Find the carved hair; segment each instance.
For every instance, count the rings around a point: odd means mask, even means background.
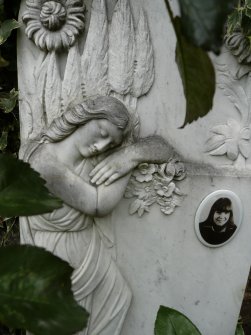
[[[93,99],[88,99],[81,103],[69,109],[61,116],[55,119],[51,124],[47,130],[42,136],[42,139],[51,142],[57,142],[62,140],[67,137],[75,131],[79,126],[83,125],[92,120],[105,119],[113,124],[123,131],[124,136],[125,138],[130,129],[131,125],[130,119],[130,115],[127,109],[122,102],[117,99],[113,97],[107,96],[103,96]]]

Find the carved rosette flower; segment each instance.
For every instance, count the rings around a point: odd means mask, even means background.
[[[38,47],[45,51],[57,51],[63,49],[68,49],[73,46],[78,36],[84,28],[84,6],[82,0],[28,0],[26,1],[27,9],[23,16],[23,21],[26,25],[26,29],[25,31],[28,38],[33,40]]]
[[[250,142],[251,132],[250,127],[240,125],[236,120],[230,119],[227,124],[219,125],[215,126],[211,129],[212,135],[209,139],[206,144],[206,150],[212,155],[226,155],[230,160],[235,161],[240,153],[244,158],[248,159],[250,152]]]
[[[238,31],[234,32],[225,38],[225,43],[227,47],[230,51],[237,59],[240,64],[244,64],[247,65],[251,63],[251,47],[249,38],[242,33]]]

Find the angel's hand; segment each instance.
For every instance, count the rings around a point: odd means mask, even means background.
[[[91,178],[91,183],[98,185],[103,184],[103,183],[107,186],[111,184],[120,178],[131,172],[138,164],[136,160],[133,159],[131,152],[128,147],[127,148],[123,148],[111,154],[101,161],[89,174]]]

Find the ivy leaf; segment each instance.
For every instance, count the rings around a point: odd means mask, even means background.
[[[23,328],[37,335],[53,335],[57,334],[64,335],[70,335],[83,329],[86,325],[88,313],[74,300],[71,288],[71,276],[73,269],[64,261],[44,249],[31,246],[13,246],[0,249],[0,322],[14,329]]]
[[[50,195],[45,186],[45,182],[36,171],[31,168],[28,163],[16,159],[12,156],[8,155],[0,154],[0,215],[5,217],[34,215],[53,211],[55,209],[61,207],[62,201]]]
[[[223,41],[224,27],[228,14],[233,10],[238,1],[236,0],[188,0],[179,0],[181,12],[182,30],[189,41],[195,45],[201,47],[205,50],[209,51],[213,51],[218,54]]]
[[[175,310],[164,306],[160,306],[155,323],[154,335],[202,335],[198,329],[196,327],[186,316]]]
[[[2,151],[6,149],[7,145],[8,134],[8,130],[5,128],[2,132],[0,139],[0,151]]]
[[[0,108],[4,110],[5,113],[9,113],[12,112],[16,105],[18,98],[18,92],[13,89],[8,93],[0,93]]]
[[[0,53],[0,68],[7,67],[9,64],[9,62],[2,57]]]
[[[11,20],[6,20],[1,23],[0,24],[0,45],[4,43],[10,35],[12,31],[13,30],[19,28],[20,26],[19,22],[13,19],[9,19]]]
[[[243,12],[241,9],[236,9],[228,16],[227,25],[227,34],[229,35],[233,33],[235,31],[240,29],[241,27],[242,18]]]
[[[4,0],[0,0],[0,21],[2,21],[4,17]]]
[[[238,324],[236,330],[235,335],[245,335],[243,328],[241,324]]]
[[[177,37],[176,54],[176,60],[183,84],[184,93],[186,98],[186,115],[183,127],[188,123],[190,123],[197,119],[206,115],[212,107],[215,90],[215,72],[211,60],[205,51],[189,43],[182,33],[181,28],[180,18],[176,17],[174,20],[175,29]]]

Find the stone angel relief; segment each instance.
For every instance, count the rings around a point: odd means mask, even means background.
[[[87,100],[66,111],[63,115],[55,119],[47,130],[36,139],[30,142],[25,152],[24,157],[42,176],[47,182],[47,186],[52,193],[60,197],[64,202],[63,207],[49,214],[24,218],[21,227],[21,237],[22,243],[33,244],[47,249],[65,260],[75,269],[72,279],[72,288],[76,299],[80,305],[87,309],[91,314],[87,329],[79,334],[100,334],[104,335],[119,334],[131,300],[131,291],[119,271],[106,244],[99,226],[95,224],[95,218],[108,215],[120,201],[124,193],[133,169],[139,164],[145,161],[152,162],[163,162],[172,155],[173,149],[159,136],[139,140],[135,143],[128,143],[128,137],[130,133],[131,121],[129,112],[123,103],[113,97],[105,96]]]
[[[59,0],[55,1],[43,0],[24,0],[22,18],[26,27],[19,45],[19,84],[20,93],[21,145],[20,155],[38,171],[46,181],[48,189],[64,201],[63,207],[49,214],[21,218],[21,242],[43,247],[67,261],[74,269],[72,280],[72,288],[77,302],[91,313],[87,328],[81,331],[80,335],[119,335],[131,300],[131,291],[113,258],[113,234],[105,229],[111,221],[109,215],[117,205],[125,193],[131,192],[130,197],[137,197],[134,211],[130,210],[130,214],[137,213],[142,216],[156,202],[164,214],[171,214],[180,203],[183,195],[174,182],[185,178],[184,168],[176,160],[170,161],[174,154],[172,147],[162,138],[158,136],[139,138],[139,116],[137,112],[137,99],[149,92],[154,81],[154,58],[147,18],[142,8],[139,14],[138,24],[135,28],[129,0],[117,0],[109,22],[106,9],[111,7],[108,0],[92,0],[91,5],[89,25],[86,39],[82,35],[85,27],[84,0]],[[144,176],[144,171],[141,164],[149,164],[151,173]],[[33,71],[25,71],[22,63],[29,61]],[[24,44],[29,42],[29,48],[23,48]]]

